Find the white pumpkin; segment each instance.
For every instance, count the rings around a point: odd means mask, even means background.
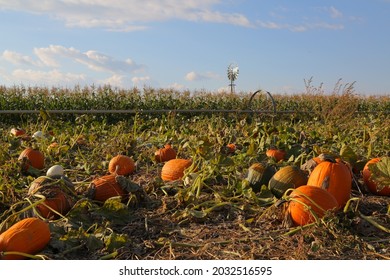
[[[60,177],[64,175],[64,168],[60,165],[53,165],[47,170],[46,175],[46,176],[54,178],[55,177]]]

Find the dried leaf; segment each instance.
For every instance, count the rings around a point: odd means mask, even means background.
[[[139,185],[133,182],[129,179],[121,175],[116,176],[116,182],[118,182],[124,190],[125,190],[130,193],[134,193],[140,190],[141,188]]]

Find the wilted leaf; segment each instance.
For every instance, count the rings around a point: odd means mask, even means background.
[[[133,182],[129,179],[121,175],[117,175],[119,176],[116,176],[115,180],[120,184],[123,189],[130,193],[133,193],[139,191],[141,187],[137,184]]]
[[[85,240],[86,247],[87,247],[89,251],[93,252],[98,250],[102,248],[103,246],[103,241],[99,238],[98,238],[93,234],[86,234],[84,238]]]
[[[189,212],[189,214],[196,218],[201,219],[201,218],[205,218],[207,215],[208,214],[204,211],[197,210],[191,209],[187,211]]]

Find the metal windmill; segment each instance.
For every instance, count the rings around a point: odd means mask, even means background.
[[[234,81],[236,80],[239,73],[239,69],[237,65],[230,64],[228,67],[227,72],[228,79],[230,80],[230,85],[231,93],[234,93],[234,88],[235,86]]]

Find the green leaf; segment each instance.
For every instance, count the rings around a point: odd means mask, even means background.
[[[114,197],[107,199],[101,208],[95,210],[93,214],[96,215],[104,217],[106,220],[110,221],[110,223],[119,225],[123,225],[128,223],[131,218],[131,213],[128,209],[127,205],[121,202],[122,197],[117,196],[119,197]]]
[[[340,155],[342,159],[350,163],[350,164],[354,164],[357,160],[358,158],[356,154],[352,149],[350,146],[343,144],[340,150]]]
[[[370,164],[369,163],[368,168],[371,173],[371,175],[370,180],[371,180],[377,184],[377,190],[380,191],[386,187],[390,187],[390,157],[382,157],[380,161],[376,163]]]
[[[112,234],[105,238],[104,242],[109,252],[112,252],[119,248],[124,246],[128,241],[129,237],[125,234],[116,234],[114,231]]]

